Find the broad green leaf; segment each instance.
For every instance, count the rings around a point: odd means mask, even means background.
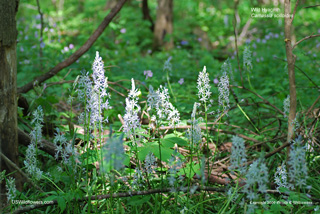
[[[162,139],[161,140],[161,144],[165,147],[173,148],[175,143],[176,144],[179,146],[188,146],[188,142],[185,140],[181,138],[177,137],[173,137],[169,136],[171,137],[165,137]]]
[[[128,205],[137,206],[141,205],[150,200],[151,196],[149,195],[145,196],[136,196],[130,197],[130,199],[128,203]]]
[[[149,152],[152,152],[156,158],[160,159],[160,155],[159,146],[157,142],[153,142],[155,143],[151,143],[147,144],[143,147],[138,148],[139,151],[138,156],[139,160],[142,161],[145,159],[146,155],[148,155]],[[173,155],[174,150],[161,146],[161,160],[167,162],[168,162],[171,157],[172,153]]]
[[[196,174],[199,174],[200,176],[200,163],[194,164],[195,163],[188,163],[184,169],[185,170],[180,170],[178,174],[179,175],[184,175],[184,174],[189,178],[194,178],[192,177]],[[192,164],[192,166],[190,165]]]
[[[64,197],[58,197],[57,199],[58,205],[61,210],[62,213],[65,209],[66,207],[66,202]]]

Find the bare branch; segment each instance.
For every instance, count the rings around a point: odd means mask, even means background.
[[[90,197],[90,200],[98,200],[106,199],[111,198],[119,198],[130,197],[140,195],[148,195],[160,193],[167,193],[172,191],[172,188],[165,188],[161,189],[154,189],[139,191],[122,193],[118,193],[102,195],[95,195]],[[45,207],[58,204],[58,200],[54,200],[50,202],[52,203],[41,204],[37,204],[25,207],[22,207],[12,212],[14,214],[18,214],[30,211],[36,209]],[[201,187],[199,185],[196,191],[200,191],[219,192],[223,192],[227,191],[223,188],[218,188],[205,186]],[[88,195],[87,197],[71,200],[74,201],[81,202],[89,200],[89,199]],[[182,186],[179,190],[178,188],[177,191],[187,192],[189,188],[182,188]]]
[[[307,116],[309,114],[316,104],[320,99],[320,96],[318,96],[318,97],[312,105],[311,105],[306,114]]]
[[[39,144],[38,148],[43,151],[49,154],[54,157],[55,155],[56,150],[56,146],[52,143],[48,142],[44,140],[42,140],[42,141],[37,144]],[[30,136],[20,129],[18,129],[18,140],[19,144],[26,146],[28,146],[30,144],[31,140]]]
[[[314,34],[311,35],[306,37],[300,40],[293,45],[292,49],[293,49],[299,44],[304,41],[312,38],[319,37],[320,35],[320,34],[312,35]]]
[[[308,8],[319,7],[320,5],[320,4],[317,5],[307,6],[303,8],[307,8],[306,9]]]
[[[299,0],[296,1],[298,2],[296,2],[294,10],[292,15],[291,26],[292,24],[293,23],[296,12],[297,7],[299,3]]]
[[[296,65],[294,66],[309,79],[312,84],[313,82],[313,85],[319,89],[320,89],[320,87],[306,74],[301,68]],[[277,59],[282,61],[285,62],[287,61],[280,58],[276,57],[273,58]]]
[[[48,72],[38,77],[32,81],[28,83],[22,87],[18,88],[18,93],[25,93],[33,89],[35,81],[36,82],[41,83],[49,79],[55,75],[63,69],[69,66],[82,56],[85,52],[87,52],[90,48],[103,32],[106,27],[107,27],[114,17],[115,17],[122,7],[127,0],[120,0],[117,4],[104,19],[97,29],[95,31],[89,38],[82,47],[81,47],[74,53],[68,58],[62,62],[58,64]]]
[[[267,100],[257,93],[253,91],[251,91],[251,90],[241,86],[236,86],[230,85],[230,87],[235,87],[246,90],[251,93],[252,93],[264,101],[266,104],[271,106],[272,107],[281,114],[284,115],[286,114],[274,105],[272,104]]]
[[[39,187],[35,184],[34,184],[32,180],[30,180],[28,176],[14,163],[9,159],[1,152],[0,153],[1,159],[3,159],[6,163],[12,167],[25,178],[25,180],[38,190],[43,193],[45,192]]]

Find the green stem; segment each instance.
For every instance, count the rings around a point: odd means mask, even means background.
[[[59,188],[51,179],[42,174],[42,178],[43,177],[52,183],[60,192],[64,193],[64,191]]]
[[[244,115],[246,118],[258,133],[259,135],[260,133],[260,131],[258,129],[253,123],[249,117],[244,111],[238,103],[237,102],[237,106]]]

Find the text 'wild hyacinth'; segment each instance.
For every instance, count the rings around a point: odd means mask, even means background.
[[[209,77],[209,75],[206,71],[206,66],[204,66],[203,71],[199,73],[197,82],[198,96],[201,102],[205,102],[204,103],[208,101],[211,95],[210,89],[211,89]]]

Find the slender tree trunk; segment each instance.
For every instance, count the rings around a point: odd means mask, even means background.
[[[295,63],[296,57],[293,53],[293,50],[291,42],[292,42],[292,19],[290,16],[286,17],[285,18],[285,43],[288,68],[289,85],[290,97],[290,109],[288,119],[288,129],[287,142],[293,141],[295,134],[294,132],[295,128],[296,111],[297,103],[296,93],[295,74]],[[292,15],[291,14],[291,4],[290,0],[285,0],[285,15],[288,14]],[[287,147],[287,151],[288,157],[290,152],[290,147]]]
[[[171,36],[173,32],[173,0],[158,0],[158,4],[157,17],[155,25],[154,34],[154,49],[160,49],[158,48],[163,47],[167,50],[173,48],[174,45]],[[170,38],[165,38],[168,37]]]
[[[143,0],[142,2],[142,6],[143,20],[148,20],[151,24],[150,28],[153,33],[154,30],[154,23],[150,14],[149,8],[148,5],[148,0]]]
[[[1,152],[14,163],[18,166],[18,144],[17,121],[17,87],[16,83],[17,73],[17,65],[16,44],[17,34],[15,17],[17,10],[19,1],[9,0],[0,0],[0,136]],[[16,171],[11,167],[1,158],[0,161],[1,171],[6,170],[6,174]],[[16,180],[16,187],[20,190],[22,189],[22,185],[21,175],[17,173],[14,173],[10,176],[14,176]],[[1,189],[1,201],[3,204],[5,198],[3,194],[5,193],[4,184],[6,182],[2,182]]]

